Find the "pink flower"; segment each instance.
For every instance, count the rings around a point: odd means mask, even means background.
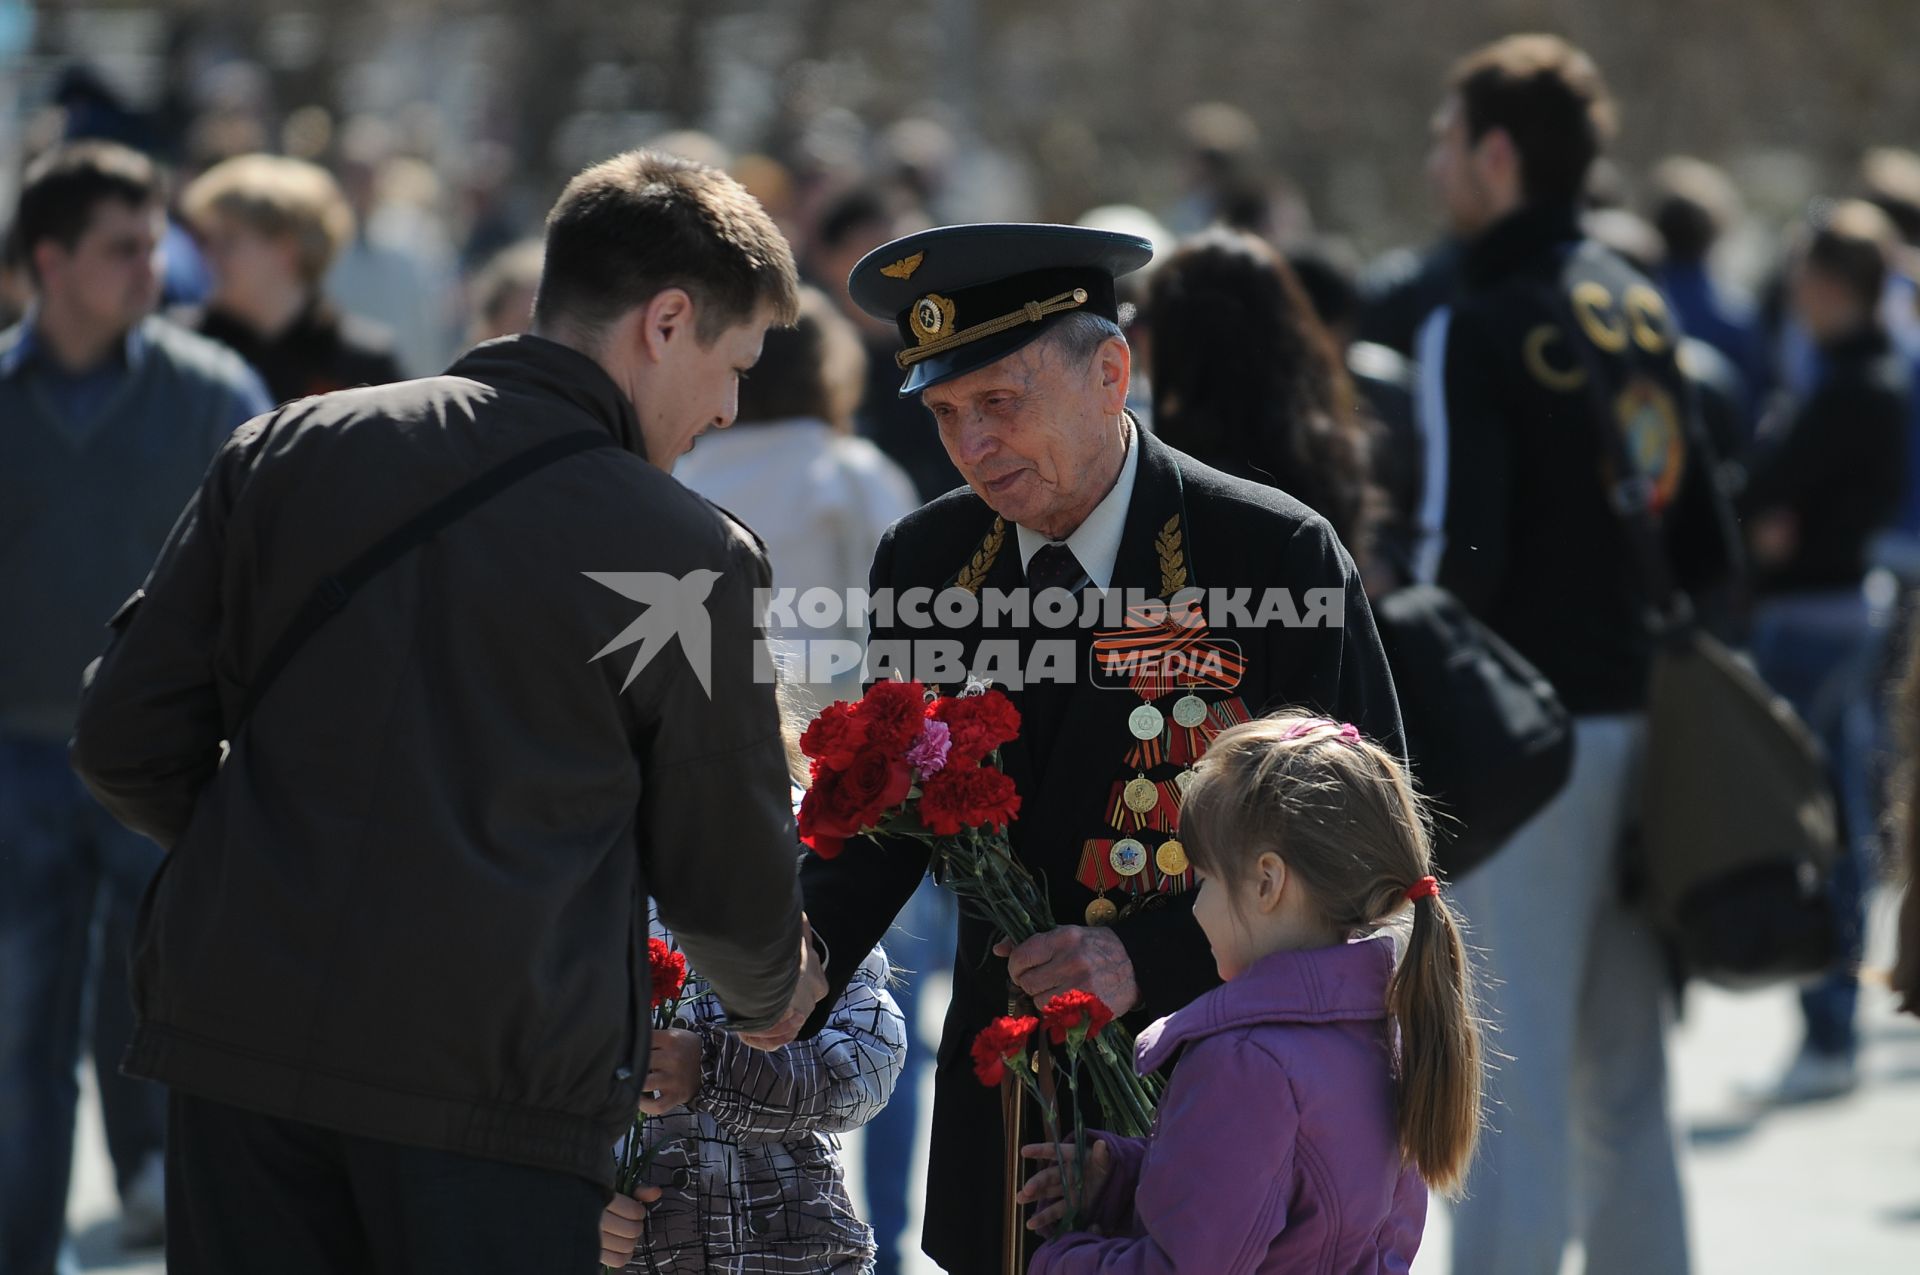
[[[943,721],[928,719],[905,758],[923,779],[941,771],[946,766],[951,744],[951,730]]]

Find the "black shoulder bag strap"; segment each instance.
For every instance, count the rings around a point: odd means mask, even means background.
[[[236,736],[283,670],[316,631],[343,608],[360,587],[412,550],[521,481],[563,459],[589,450],[617,447],[610,435],[597,431],[581,431],[542,443],[509,459],[450,493],[369,547],[341,569],[323,578],[277,639],[253,679],[230,735]]]
[[[1628,533],[1650,600],[1645,622],[1648,633],[1658,642],[1690,631],[1694,624],[1691,603],[1677,585],[1653,505],[1654,481],[1643,472],[1626,444],[1610,394],[1619,379],[1610,375],[1594,345],[1586,337],[1573,309],[1572,290],[1591,276],[1581,268],[1585,244],[1570,255],[1562,271],[1556,295],[1558,313],[1568,344],[1573,348],[1584,372],[1589,417],[1597,430],[1615,479],[1608,498]],[[1690,397],[1680,405],[1682,412],[1691,412]]]

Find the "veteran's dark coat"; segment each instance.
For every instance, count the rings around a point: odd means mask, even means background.
[[[1396,749],[1403,749],[1400,719],[1386,662],[1354,563],[1324,520],[1284,493],[1211,470],[1140,431],[1142,453],[1111,586],[1162,597],[1162,549],[1169,522],[1177,518],[1188,588],[1252,590],[1251,611],[1265,588],[1286,588],[1303,607],[1307,589],[1344,588],[1344,627],[1233,629],[1215,623],[1213,633],[1240,642],[1248,667],[1237,693],[1253,713],[1299,705],[1355,724]],[[1004,762],[1024,798],[1010,836],[1016,853],[1043,878],[1060,924],[1080,924],[1095,894],[1075,878],[1085,840],[1111,837],[1104,810],[1132,742],[1126,719],[1141,700],[1128,692],[1088,685],[1083,650],[1075,684],[1014,692],[1024,719],[1023,738],[1005,749]],[[924,1248],[945,1269],[968,1273],[997,1271],[1003,1148],[999,1092],[982,1087],[972,1075],[968,1047],[979,1028],[1007,1008],[1006,962],[990,955],[994,937],[985,923],[963,916],[954,968],[954,991],[939,1052]],[[835,955],[829,1003],[858,963],[838,954],[863,953],[879,942],[927,869],[927,851],[907,841],[856,840],[831,862],[809,856],[801,874],[810,920]],[[1143,1001],[1125,1021],[1136,1031],[1217,984],[1214,963],[1186,893],[1170,893],[1113,924],[1133,961]],[[870,581],[875,590],[951,586],[990,536],[996,517],[978,496],[965,489],[944,496],[894,525],[877,550]],[[980,585],[1005,591],[1025,587],[1015,531],[1010,525]],[[926,637],[958,638],[972,652],[984,634],[875,626],[874,643]],[[1054,741],[1041,755],[1030,742],[1037,735]]]

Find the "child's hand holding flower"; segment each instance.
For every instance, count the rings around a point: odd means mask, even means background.
[[[1016,1197],[1022,1203],[1047,1203],[1026,1222],[1029,1229],[1050,1236],[1067,1212],[1062,1165],[1072,1165],[1079,1153],[1073,1142],[1030,1144],[1020,1149],[1025,1159],[1053,1162],[1031,1176]],[[1097,1200],[1111,1171],[1111,1153],[1105,1141],[1093,1141],[1081,1168],[1084,1174],[1081,1188],[1085,1201]],[[1097,1233],[1096,1227],[1088,1231]]]
[[[642,1184],[630,1193],[616,1193],[601,1218],[601,1263],[604,1268],[614,1271],[623,1270],[632,1260],[639,1243],[645,1233],[648,1206],[658,1201],[663,1193],[660,1187]]]

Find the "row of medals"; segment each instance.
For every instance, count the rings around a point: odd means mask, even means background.
[[[1134,836],[1127,836],[1115,841],[1109,850],[1109,863],[1120,877],[1131,878],[1145,870],[1149,853],[1145,844]],[[1157,785],[1141,773],[1125,785],[1121,798],[1128,809],[1142,816],[1153,810],[1161,798]],[[1128,726],[1133,737],[1143,742],[1159,738],[1165,730],[1165,715],[1150,702],[1144,702],[1129,715]],[[1179,840],[1169,837],[1152,855],[1160,873],[1170,877],[1182,876],[1190,866],[1188,858]],[[1194,730],[1207,720],[1208,706],[1200,697],[1189,692],[1174,703],[1171,714],[1177,726]],[[1085,916],[1090,925],[1105,925],[1117,918],[1120,908],[1102,894],[1087,905]],[[1178,772],[1174,782],[1184,796],[1193,781],[1191,765]]]

